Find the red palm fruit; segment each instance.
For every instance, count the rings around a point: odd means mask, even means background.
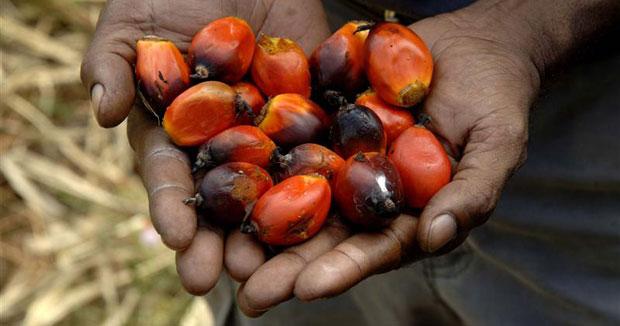
[[[433,70],[433,60],[430,50],[419,36],[407,27],[394,23],[379,23],[371,29],[366,42],[366,70],[368,78],[372,87],[382,99],[390,104],[402,107],[410,107],[420,102],[428,92]]]
[[[241,118],[239,122],[241,124],[253,124],[254,119],[260,112],[262,108],[265,104],[265,100],[263,96],[258,88],[252,84],[247,82],[239,82],[230,86],[236,91],[236,92],[249,106],[251,108],[253,117],[249,117],[251,116]]]
[[[369,90],[359,95],[355,103],[358,105],[364,106],[370,109],[378,116],[387,135],[387,145],[391,144],[403,131],[415,124],[415,121],[412,114],[408,111],[398,107],[391,105],[387,103],[377,96],[376,92]]]
[[[228,83],[234,83],[240,80],[247,72],[251,64],[255,48],[255,36],[251,28],[245,20],[235,17],[225,17],[213,21],[207,25],[194,36],[191,44],[188,50],[188,56],[190,63],[194,71],[193,77],[202,80],[209,79],[222,81]]]
[[[255,121],[257,126],[269,137],[279,145],[288,148],[300,144],[314,142],[320,139],[329,126],[330,120],[326,113],[317,105],[305,97],[298,94],[280,94],[268,101]]]
[[[300,46],[292,40],[284,38],[271,37],[266,35],[262,35],[257,44],[251,69],[252,78],[255,84],[261,89],[263,93],[270,97],[286,93],[294,93],[309,97],[311,92],[309,65],[305,54]]]
[[[182,146],[195,146],[204,143],[220,132],[236,124],[238,116],[247,110],[247,105],[235,92],[230,86],[218,81],[208,81],[196,85],[190,88],[177,97],[168,108],[163,119],[163,127],[175,144]]]
[[[379,228],[388,224],[399,215],[404,202],[403,193],[403,185],[396,168],[386,156],[378,153],[364,153],[360,152],[347,160],[344,166],[337,175],[334,185],[334,199],[342,216],[352,223],[365,228]]]
[[[331,205],[331,190],[328,182],[324,177],[317,175],[302,175],[289,178],[269,189],[256,203],[252,212],[250,222],[242,226],[242,232],[249,233],[255,233],[260,241],[272,245],[291,245],[303,242],[317,233],[325,221]]]
[[[340,108],[335,118],[330,130],[330,137],[333,150],[341,156],[346,159],[359,152],[378,152],[384,154],[386,150],[386,135],[380,120],[378,116],[371,110],[363,106],[351,104],[346,104]]]
[[[389,156],[397,168],[402,179],[405,190],[405,195],[408,205],[414,208],[423,208],[433,196],[437,192],[451,180],[451,165],[449,159],[445,150],[432,132],[422,126],[417,125],[407,129],[395,140],[390,149]]]
[[[366,81],[364,67],[364,43],[368,34],[368,30],[358,31],[359,26],[369,26],[370,23],[363,21],[353,21],[347,23],[317,47],[310,58],[309,61],[313,84],[318,90],[332,90],[341,91],[348,95],[352,95],[361,89],[366,85]]]
[[[136,62],[135,71],[138,82],[138,89],[144,103],[151,111],[159,116],[161,116],[170,103],[180,94],[189,87],[190,82],[189,73],[189,69],[177,47],[170,41],[154,36],[147,36],[137,41],[136,48]]]
[[[203,167],[209,167],[228,162],[244,162],[251,163],[264,168],[269,167],[272,155],[276,148],[276,144],[258,128],[253,126],[242,125],[230,128],[223,131],[216,135],[200,147],[196,160],[193,167],[194,172]]]
[[[303,175],[318,174],[323,176],[331,182],[342,167],[345,162],[340,156],[327,148],[317,144],[307,143],[295,147],[285,155],[274,155],[273,160],[277,170],[275,174],[277,180],[283,180],[296,175]]]
[[[207,219],[213,221],[218,225],[224,227],[228,227],[239,225],[245,217],[249,215],[253,206],[260,197],[269,189],[273,186],[270,174],[258,166],[250,163],[240,162],[231,162],[219,166],[209,171],[205,176],[200,185],[198,196],[188,199],[184,202],[189,203],[195,200],[199,208],[203,210]]]

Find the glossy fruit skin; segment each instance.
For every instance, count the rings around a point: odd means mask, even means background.
[[[307,57],[300,46],[290,39],[273,37],[264,35],[258,40],[251,69],[251,73],[253,81],[261,90],[266,96],[271,97],[286,93],[294,93],[299,94],[305,97],[309,97],[311,93],[311,79]]]
[[[369,23],[364,21],[352,21],[344,25],[316,48],[309,60],[310,67],[314,88],[321,90],[333,90],[340,91],[349,96],[353,95],[365,87],[366,83],[365,72],[364,68],[365,62],[364,53],[365,55],[364,43],[369,32],[367,30],[356,32],[357,28],[364,25],[369,25]]]
[[[330,124],[330,120],[326,113],[316,104],[302,95],[296,94],[288,93],[278,95],[272,98],[263,108],[260,114],[255,121],[257,126],[269,137],[280,146],[288,148],[301,144],[315,142],[320,139],[327,130]]]
[[[245,162],[254,164],[263,168],[267,168],[270,164],[272,155],[276,147],[275,143],[258,128],[253,126],[239,125],[225,130],[216,135],[200,147],[194,167],[194,171],[206,166],[208,167],[213,166],[227,162]]]
[[[237,95],[231,87],[221,82],[215,81],[208,81],[196,85],[190,88],[177,97],[168,108],[163,119],[163,127],[174,143],[180,146],[195,146],[204,143],[220,132],[236,124],[239,111],[239,100]]]
[[[413,126],[415,122],[413,115],[409,111],[389,104],[384,101],[372,90],[368,90],[360,95],[356,100],[355,104],[367,107],[373,111],[379,118],[386,133],[388,146],[406,129]]]
[[[265,104],[265,99],[259,89],[254,85],[248,82],[239,82],[232,85],[231,86],[240,97],[248,104],[252,111],[254,117],[244,116],[239,120],[239,124],[254,125],[254,118],[259,115],[261,110]]]
[[[154,36],[147,36],[137,41],[136,48],[136,64],[135,71],[138,82],[138,88],[147,104],[160,118],[170,103],[190,85],[189,68],[185,62],[182,55],[176,46],[170,41]]]
[[[420,37],[407,27],[394,23],[380,23],[372,28],[366,41],[366,70],[368,79],[372,87],[383,100],[390,104],[401,107],[410,107],[420,102],[429,91],[433,70],[433,59],[430,51]]]
[[[331,205],[331,191],[328,182],[324,177],[316,175],[304,175],[289,178],[276,185],[269,190],[256,202],[251,217],[251,222],[258,238],[262,242],[272,245],[291,245],[303,242],[317,233],[325,221]]]
[[[360,227],[374,229],[384,227],[400,214],[401,209],[404,204],[403,185],[396,168],[386,156],[378,153],[364,153],[360,152],[347,160],[344,166],[337,175],[334,185],[334,199],[342,216],[352,223]]]
[[[207,25],[194,36],[188,51],[188,57],[190,64],[193,68],[194,73],[193,77],[200,80],[207,80],[205,79],[218,80],[227,83],[234,83],[242,79],[250,67],[254,53],[255,47],[255,36],[251,28],[245,20],[235,17],[225,17],[213,21]]]
[[[392,145],[389,151],[389,156],[397,168],[402,179],[405,190],[405,195],[407,203],[410,207],[417,208],[423,208],[433,196],[437,192],[451,180],[451,166],[450,161],[444,148],[431,131],[421,126],[416,125],[404,131],[396,140]]]
[[[224,227],[231,227],[240,224],[246,216],[248,216],[255,202],[269,189],[274,185],[269,173],[260,167],[249,163],[241,162],[231,162],[219,166],[209,171],[205,176],[200,186],[199,191],[202,201],[199,208],[203,210],[207,219],[214,222],[218,225]]]
[[[330,129],[330,138],[333,150],[345,159],[346,159],[359,152],[378,152],[384,154],[386,150],[386,135],[380,120],[378,116],[371,110],[363,106],[351,104],[347,104],[338,111]]]
[[[277,180],[283,180],[296,175],[308,175],[317,174],[321,175],[331,182],[334,180],[336,175],[344,165],[345,162],[339,155],[325,147],[317,144],[307,143],[295,147],[285,155],[274,157],[275,169],[276,169],[275,176]]]

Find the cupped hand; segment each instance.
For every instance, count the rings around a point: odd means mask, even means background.
[[[237,295],[240,308],[249,316],[258,316],[278,304],[295,296],[306,301],[333,296],[342,293],[373,274],[385,272],[426,257],[448,252],[463,242],[471,229],[485,222],[494,208],[506,181],[525,159],[526,151],[528,112],[539,86],[539,74],[526,47],[520,47],[515,38],[525,32],[506,26],[492,28],[481,20],[467,19],[465,15],[451,13],[424,20],[411,26],[425,41],[431,49],[435,62],[434,78],[430,93],[424,105],[424,111],[431,116],[432,122],[427,126],[437,134],[455,163],[453,180],[434,196],[418,218],[403,214],[382,231],[353,234],[346,226],[335,222],[327,226],[314,238],[303,244],[287,249],[258,268],[239,290]]]
[[[250,237],[234,232],[227,236],[224,231],[209,225],[198,225],[195,209],[182,203],[183,199],[194,195],[196,182],[191,175],[189,159],[185,152],[173,145],[164,131],[157,123],[135,100],[134,62],[136,41],[143,36],[150,34],[169,39],[185,54],[194,34],[211,21],[224,16],[236,16],[247,20],[256,34],[261,33],[295,39],[308,54],[329,32],[320,1],[290,0],[241,0],[237,1],[167,0],[138,1],[134,0],[108,1],[100,17],[94,37],[82,64],[82,81],[90,93],[93,110],[99,124],[105,127],[114,127],[129,115],[128,134],[131,145],[136,152],[139,168],[149,199],[150,214],[155,228],[167,246],[177,251],[177,269],[184,287],[192,294],[205,294],[215,285],[226,262],[229,273],[236,279],[245,279],[265,260],[262,248]],[[225,241],[230,253],[224,254]]]

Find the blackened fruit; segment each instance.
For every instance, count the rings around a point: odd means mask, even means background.
[[[351,104],[346,104],[338,111],[332,125],[330,132],[330,136],[332,147],[336,153],[345,159],[359,152],[378,152],[384,154],[386,149],[386,136],[381,122],[378,116],[371,110],[363,106]]]
[[[205,176],[199,188],[199,208],[203,210],[207,219],[223,227],[230,227],[238,225],[249,215],[253,206],[260,197],[269,189],[273,186],[272,180],[269,174],[264,170],[258,166],[249,163],[241,162],[231,162],[219,166],[209,171]]]
[[[307,143],[295,147],[285,155],[275,155],[273,159],[276,171],[275,174],[277,180],[283,180],[296,175],[305,175],[318,174],[323,176],[331,182],[344,164],[344,160],[337,154],[327,148],[317,144]]]
[[[227,162],[244,162],[251,163],[266,168],[270,165],[270,161],[276,147],[275,143],[258,128],[253,126],[242,125],[233,127],[225,130],[213,137],[206,143],[201,145],[193,170],[195,173],[200,168],[213,166]]]
[[[256,120],[256,125],[269,137],[277,144],[286,148],[305,143],[317,142],[324,134],[328,128],[330,121],[327,115],[320,107],[310,100],[298,94],[281,94],[272,98],[264,107]]]
[[[365,63],[364,56],[364,43],[368,34],[368,30],[362,31],[358,31],[359,26],[368,26],[369,22],[359,21],[353,21],[347,23],[317,47],[310,58],[309,61],[314,87],[319,91],[332,90],[344,92],[346,95],[351,96],[362,89],[366,84],[364,67]]]
[[[317,175],[304,175],[289,178],[276,185],[266,192],[256,203],[252,212],[250,223],[242,225],[242,231],[249,233],[255,233],[260,241],[272,245],[291,245],[303,242],[317,233],[325,221],[331,205],[331,192],[329,184],[324,177]]]
[[[136,47],[136,66],[135,70],[138,83],[138,90],[146,107],[161,117],[168,106],[176,97],[189,87],[190,82],[189,73],[189,69],[177,47],[170,41],[154,36],[147,36],[137,41]]]
[[[404,201],[402,183],[396,168],[387,157],[378,153],[364,153],[360,152],[347,160],[344,166],[337,175],[334,185],[334,197],[340,213],[350,222],[364,228],[379,228],[388,224],[399,215]]]
[[[388,146],[406,129],[414,125],[415,122],[412,114],[408,110],[388,104],[384,101],[372,90],[369,90],[358,96],[355,104],[367,107],[377,114],[386,133]]]

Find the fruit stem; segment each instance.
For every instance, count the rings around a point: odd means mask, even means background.
[[[186,205],[202,206],[202,205],[204,201],[203,197],[198,193],[195,196],[191,197],[189,197],[183,200],[183,203]]]
[[[323,94],[324,99],[326,100],[327,104],[333,108],[339,109],[340,108],[345,106],[349,103],[348,102],[346,98],[341,92],[332,90],[326,90]]]
[[[196,161],[194,163],[192,167],[191,174],[195,174],[204,167],[213,165],[212,158],[210,152],[210,146],[208,145],[204,145],[206,146],[201,146],[201,147],[196,157]]]
[[[372,29],[376,24],[374,22],[370,22],[366,24],[359,25],[353,33],[354,34],[356,34],[360,32]]]
[[[418,116],[417,122],[416,125],[425,127],[428,123],[432,122],[432,120],[431,116],[425,113],[420,113]]]
[[[190,78],[196,80],[206,80],[208,79],[210,74],[209,69],[205,66],[200,64],[195,67],[195,73],[190,75]]]
[[[291,162],[292,158],[290,154],[282,154],[282,148],[280,147],[276,147],[273,152],[270,159],[273,166],[281,169],[285,169]]]

